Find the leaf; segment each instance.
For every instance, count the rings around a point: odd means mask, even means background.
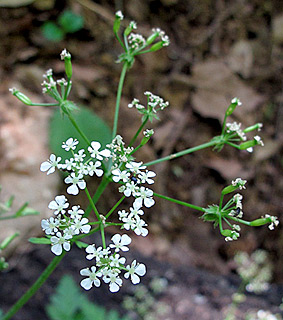
[[[51,244],[51,243],[50,239],[41,237],[42,238],[38,238],[32,237],[31,239],[30,237],[28,241],[34,244]]]
[[[52,152],[61,157],[63,162],[70,157],[70,152],[66,152],[62,147],[62,142],[66,141],[69,137],[77,138],[80,142],[78,146],[78,150],[83,148],[83,149],[87,150],[88,145],[81,137],[69,120],[66,116],[62,117],[59,109],[54,112],[54,113],[50,123],[49,136],[49,141]],[[85,108],[80,107],[79,111],[72,113],[79,127],[83,129],[83,131],[90,141],[99,141],[103,147],[111,141],[111,131],[108,125],[99,117],[93,112]]]
[[[75,241],[75,243],[77,246],[77,247],[81,249],[81,248],[85,248],[89,246],[90,245],[86,243],[81,241]]]
[[[14,217],[20,217],[30,215],[38,215],[41,214],[37,211],[33,209],[28,207],[28,202],[27,202],[15,213]]]
[[[42,26],[42,32],[45,38],[50,41],[57,42],[61,41],[64,37],[64,31],[60,28],[53,22],[49,21],[46,21]]]
[[[78,31],[83,28],[84,23],[84,19],[83,16],[75,14],[75,13],[70,10],[65,10],[59,17],[58,22],[65,32],[66,33],[73,33]]]
[[[73,279],[69,276],[65,275],[60,281],[58,286],[57,286],[55,294],[51,296],[50,302],[51,303],[47,305],[46,310],[48,315],[51,320],[67,320],[65,319],[71,320],[80,319],[76,317],[76,315],[81,307],[82,301],[82,295]]]

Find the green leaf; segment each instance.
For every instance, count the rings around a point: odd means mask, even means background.
[[[46,238],[42,238],[44,237],[40,238],[29,238],[29,242],[33,243],[34,244],[51,244],[51,243],[50,239]]]
[[[54,113],[50,123],[49,136],[49,141],[51,150],[56,156],[60,156],[63,162],[71,157],[71,153],[65,151],[62,147],[62,142],[66,141],[69,137],[77,138],[80,142],[78,145],[78,150],[84,148],[86,151],[88,146],[86,142],[84,141],[66,116],[62,117],[58,108]],[[73,117],[74,117],[78,125],[83,131],[90,141],[99,141],[103,147],[111,141],[111,131],[108,125],[99,117],[92,111],[82,107],[78,111],[73,113]]]
[[[57,26],[54,22],[48,21],[42,25],[42,32],[45,38],[50,41],[56,42],[60,42],[64,38],[65,34],[63,30]]]
[[[19,237],[19,233],[17,232],[14,233],[14,234],[5,238],[0,245],[0,250],[4,250],[18,235]]]
[[[58,22],[65,32],[66,33],[73,33],[78,31],[83,28],[84,23],[84,19],[83,16],[75,14],[75,13],[70,10],[65,10],[59,17]]]
[[[51,296],[50,302],[51,303],[47,305],[46,310],[48,315],[51,320],[67,320],[65,319],[71,320],[80,319],[75,316],[77,315],[82,303],[82,295],[76,284],[73,279],[69,275],[65,275],[60,281],[58,286],[57,286],[55,294]]]
[[[89,246],[90,245],[86,243],[81,241],[75,241],[75,243],[77,246],[77,247],[81,249],[81,248],[85,248]]]
[[[20,217],[30,215],[38,215],[41,214],[37,211],[29,207],[28,206],[28,202],[26,202],[15,214],[14,216],[16,217]]]

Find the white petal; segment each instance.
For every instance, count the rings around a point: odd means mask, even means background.
[[[92,142],[91,143],[91,147],[95,150],[99,150],[99,149],[101,146],[102,145],[98,142],[94,141]]]
[[[80,274],[83,276],[89,276],[91,274],[91,270],[90,272],[89,268],[85,268],[81,270],[80,269]]]
[[[99,287],[100,285],[100,280],[98,279],[94,279],[93,282],[96,287]]]
[[[58,206],[57,202],[53,200],[54,201],[52,201],[49,203],[48,208],[52,210],[56,210],[58,207]]]
[[[116,234],[111,238],[112,242],[116,244],[120,242],[121,238],[121,235],[120,234]]]
[[[142,198],[137,198],[134,202],[135,207],[140,208],[142,207]]]
[[[101,151],[100,150],[100,155],[101,155],[108,158],[109,156],[110,158],[111,154],[110,150],[106,149],[105,149]]]
[[[113,293],[118,292],[120,288],[116,283],[111,283],[109,287],[110,291]]]
[[[126,246],[130,244],[132,240],[131,239],[127,234],[123,234],[121,238],[121,244]]]
[[[86,187],[86,182],[84,181],[80,181],[79,180],[78,185],[80,189],[85,189]]]
[[[136,273],[140,276],[144,276],[146,273],[146,266],[143,264],[139,264],[135,270],[135,274]]]
[[[65,178],[64,182],[67,184],[72,183],[73,179],[72,180],[71,176],[69,176]]]
[[[69,194],[76,195],[80,192],[79,191],[78,187],[74,184],[72,185],[67,188],[67,193]]]
[[[87,279],[83,279],[80,284],[81,284],[82,287],[86,290],[87,290],[91,289],[92,285],[92,280],[91,282],[90,278],[85,278]]]
[[[81,227],[81,231],[84,233],[88,233],[90,231],[91,227],[90,225],[85,225]]]
[[[51,247],[51,251],[56,255],[61,255],[62,251],[62,248],[61,244],[56,244],[52,246]]]
[[[43,162],[40,167],[40,171],[44,172],[50,169],[51,168],[51,164],[50,163],[46,161],[47,162]]]
[[[63,245],[64,250],[66,251],[70,251],[70,249],[71,247],[69,242],[64,242]]]
[[[103,174],[103,170],[99,169],[95,170],[96,175],[99,177],[101,177]]]
[[[53,154],[51,154],[50,157],[50,161],[52,161],[52,162],[56,161],[56,156]]]
[[[140,282],[140,278],[135,274],[132,274],[131,276],[131,280],[133,284],[138,284]]]
[[[148,208],[149,208],[155,204],[155,200],[152,198],[145,198],[144,201],[144,205]]]
[[[66,200],[67,200],[65,196],[64,195],[60,195],[55,197],[55,201],[60,205],[61,205],[65,204]]]
[[[52,167],[48,170],[47,175],[51,174],[55,172],[55,167]]]

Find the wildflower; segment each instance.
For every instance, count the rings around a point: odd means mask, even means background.
[[[113,267],[120,267],[120,265],[124,265],[126,261],[125,257],[120,257],[120,255],[119,254],[115,254],[111,256],[110,257],[110,266]]]
[[[80,233],[80,232],[84,233],[88,233],[90,231],[91,227],[88,223],[90,221],[86,218],[81,218],[83,219],[75,219],[74,222],[71,227],[73,231],[76,235]]]
[[[237,186],[240,190],[245,189],[246,189],[245,185],[247,181],[245,180],[240,179],[242,178],[236,178],[236,180],[232,181],[232,185],[235,186]]]
[[[238,105],[236,106],[241,106],[242,104],[240,100],[236,97],[234,97],[231,101],[231,103]]]
[[[74,195],[76,195],[79,193],[79,189],[85,189],[86,187],[86,183],[84,180],[80,180],[83,178],[83,175],[81,174],[76,175],[74,172],[72,174],[66,178],[65,178],[64,182],[67,184],[71,183],[72,185],[67,188],[67,193]]]
[[[62,235],[59,231],[58,233],[57,231],[56,236],[52,236],[50,239],[51,243],[51,251],[56,255],[61,255],[61,254],[64,248],[65,251],[69,251],[71,247],[70,244],[70,243],[71,242],[67,241],[73,237],[70,235]]]
[[[121,220],[126,217],[128,216],[128,212],[127,212],[124,210],[120,210],[119,212],[118,210],[119,219]]]
[[[121,10],[120,10],[115,13],[115,17],[121,20],[125,19],[124,18],[123,14]]]
[[[99,160],[103,160],[103,157],[109,158],[111,155],[110,150],[106,149],[99,151],[100,147],[101,149],[101,144],[98,142],[94,141],[92,142],[91,143],[91,147],[88,147],[88,148],[89,153],[90,151],[91,157],[95,158]]]
[[[95,245],[90,245],[86,248],[86,252],[89,254],[86,256],[86,259],[91,260],[94,258],[95,258],[99,261],[101,257],[103,257],[102,251],[102,247],[95,248]]]
[[[274,227],[277,227],[279,225],[279,221],[277,217],[275,216],[271,216],[268,214],[267,214],[263,217],[265,218],[269,218],[271,223],[268,227],[270,230],[274,230]]]
[[[234,122],[232,123],[228,123],[226,124],[227,128],[227,133],[231,133],[235,132],[239,137],[241,140],[246,141],[247,139],[247,138],[244,132],[240,129],[241,125],[241,123]]]
[[[65,58],[71,59],[69,58],[71,58],[71,54],[65,49],[61,52],[60,56],[61,58],[61,60],[65,60]]]
[[[69,158],[71,159],[66,159],[65,162],[65,164],[62,164],[61,167],[63,169],[70,170],[74,170],[75,166],[76,168],[76,163],[74,159],[75,158]]]
[[[61,196],[56,196],[54,200],[49,203],[48,208],[52,210],[55,210],[54,213],[56,216],[59,213],[65,214],[65,210],[64,209],[68,208],[69,204],[67,201],[67,198],[63,195],[59,195]]]
[[[115,252],[119,252],[120,250],[126,252],[124,251],[129,251],[129,248],[127,247],[131,242],[132,241],[130,237],[126,234],[123,234],[122,236],[119,234],[115,234],[111,239],[114,244],[110,244],[109,247],[111,248],[115,248]]]
[[[118,181],[123,180],[123,182],[127,182],[129,181],[130,173],[125,170],[121,171],[120,169],[116,169],[112,171],[113,177],[114,178],[112,178],[114,182],[120,182]]]
[[[109,288],[112,293],[118,292],[120,288],[122,285],[122,280],[118,275],[118,273],[111,270],[108,275],[103,277],[103,281],[106,283],[109,283]]]
[[[89,268],[82,269],[79,273],[83,276],[87,276],[88,278],[82,280],[80,284],[85,290],[89,290],[94,285],[97,287],[99,287],[101,283],[100,279],[97,278],[102,276],[102,273],[100,272],[96,272],[96,268],[97,267],[93,266],[89,269]]]
[[[46,161],[42,163],[40,167],[40,171],[44,172],[47,171],[47,175],[48,175],[55,172],[55,167],[60,168],[60,166],[59,162],[61,161],[61,157],[58,157],[56,160],[56,156],[53,154],[51,154],[49,160]]]
[[[145,172],[142,172],[137,176],[141,179],[141,183],[145,183],[145,182],[149,184],[153,184],[154,182],[154,180],[150,178],[152,178],[156,176],[156,173],[155,172],[146,170]]]
[[[137,262],[138,261],[134,260],[131,265],[132,266],[128,265],[126,267],[128,271],[124,275],[125,278],[128,279],[130,277],[133,284],[137,284],[141,281],[140,280],[139,276],[144,276],[146,272],[146,266],[143,264],[137,264]]]
[[[77,144],[79,143],[77,139],[70,138],[65,142],[63,142],[62,147],[64,149],[67,151],[71,150],[75,150]]]
[[[82,150],[79,150],[77,154],[74,155],[75,161],[77,162],[81,162],[85,159],[82,159],[86,156],[84,152],[86,151],[84,149],[80,149]]]
[[[50,219],[43,219],[41,222],[41,226],[44,232],[48,235],[53,235],[58,231],[59,223],[60,225],[60,220],[53,217],[50,217]]]
[[[258,144],[262,146],[264,146],[264,144],[260,136],[259,137],[258,135],[254,137],[254,139],[257,143]]]
[[[141,173],[142,168],[143,169],[146,169],[146,166],[144,166],[143,167],[142,162],[136,162],[133,161],[128,163],[127,162],[126,166],[129,170],[135,174]]]
[[[154,130],[152,129],[145,129],[147,130],[143,131],[144,136],[148,138],[149,138],[154,134]]]
[[[87,169],[89,175],[92,176],[93,176],[95,172],[96,176],[101,177],[103,174],[103,170],[98,168],[101,166],[101,162],[100,161],[96,161],[94,164],[91,160],[91,162],[89,162]]]
[[[153,192],[151,189],[143,187],[142,186],[136,194],[136,198],[135,202],[141,207],[143,202],[146,207],[149,208],[155,204],[155,202],[153,198],[152,199],[153,193]]]
[[[123,192],[126,197],[130,197],[132,195],[130,194],[135,195],[137,193],[138,189],[138,188],[135,183],[136,182],[130,181],[132,182],[127,182],[125,186],[121,186],[119,189],[119,192]]]
[[[138,215],[136,218],[136,222],[135,226],[134,231],[137,235],[140,235],[144,237],[148,235],[148,230],[145,228],[147,225],[144,220],[142,220]]]
[[[137,217],[135,216],[143,215],[144,213],[144,211],[139,208],[141,208],[140,203],[139,203],[135,201],[134,200],[133,207],[130,208],[130,216]]]

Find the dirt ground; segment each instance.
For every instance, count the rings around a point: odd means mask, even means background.
[[[169,36],[172,44],[166,49],[139,57],[127,75],[121,106],[120,121],[118,130],[128,142],[141,121],[127,106],[133,98],[143,99],[143,92],[149,90],[170,101],[170,107],[160,115],[161,120],[152,123],[155,133],[152,142],[138,153],[138,159],[146,162],[208,141],[220,132],[224,110],[235,95],[244,103],[232,120],[243,122],[244,127],[261,121],[265,126],[260,134],[265,142],[265,148],[257,148],[253,154],[225,147],[220,153],[207,149],[153,167],[157,174],[154,191],[178,199],[202,206],[218,202],[221,189],[237,176],[249,181],[244,192],[243,212],[248,221],[268,213],[277,216],[282,222],[283,188],[282,166],[283,136],[282,78],[283,12],[279,1],[263,0],[247,1],[243,0],[227,1],[164,0],[104,1],[77,0],[69,1],[37,1],[32,4],[13,8],[0,8],[0,124],[7,135],[0,135],[0,183],[21,197],[26,185],[38,181],[37,189],[46,184],[31,173],[46,157],[48,119],[53,111],[32,109],[23,106],[10,96],[7,88],[17,86],[38,101],[43,101],[41,90],[42,74],[51,67],[59,78],[63,75],[64,67],[58,55],[65,47],[71,52],[74,70],[72,100],[93,110],[111,126],[121,65],[114,63],[121,51],[112,34],[112,16],[120,8],[127,19],[137,21],[140,33],[149,34],[152,27],[161,27]],[[265,227],[253,228],[243,227],[239,241],[227,243],[213,226],[200,220],[198,214],[187,208],[157,199],[154,210],[147,210],[145,218],[149,225],[150,234],[147,238],[133,240],[133,250],[147,262],[149,274],[160,274],[169,279],[169,290],[159,298],[171,306],[167,319],[222,319],[224,310],[230,302],[231,294],[236,291],[238,280],[234,271],[233,255],[240,250],[250,253],[259,248],[269,251],[274,268],[273,286],[267,294],[259,297],[250,295],[238,318],[243,319],[243,312],[251,308],[261,308],[277,311],[282,298],[283,268],[283,236],[281,224],[274,232]],[[10,257],[10,269],[1,275],[0,308],[7,309],[36,278],[53,257],[48,248],[25,245]],[[46,319],[44,305],[63,273],[71,273],[78,281],[83,253],[73,249],[52,277],[29,304],[14,319]],[[68,7],[85,18],[84,28],[73,34],[67,34],[61,42],[55,43],[44,39],[41,28],[45,21],[54,21]],[[42,191],[43,197],[36,201],[33,190],[28,201],[45,216],[49,196],[63,190],[59,178]],[[108,307],[120,308],[121,296],[109,296],[106,287],[89,295]],[[110,188],[100,206],[102,211],[115,202],[115,188]],[[41,235],[39,223],[32,234]],[[202,295],[204,303],[196,303],[198,295]],[[94,191],[97,184],[93,181],[90,189]],[[28,237],[28,225],[23,232]]]

